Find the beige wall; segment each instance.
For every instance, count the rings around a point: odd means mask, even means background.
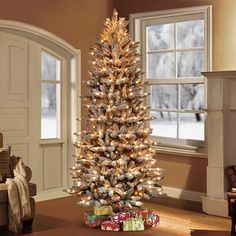
[[[130,13],[153,11],[167,9],[211,4],[213,7],[213,70],[226,70],[235,69],[236,65],[236,31],[233,22],[236,22],[236,0],[165,0],[160,1],[154,0],[57,0],[0,0],[0,19],[5,19],[18,21],[28,23],[40,27],[53,33],[70,43],[75,47],[81,49],[82,55],[82,80],[89,78],[87,73],[89,69],[88,58],[88,50],[96,41],[96,39],[103,26],[103,22],[105,18],[111,15],[113,6],[117,9],[120,15],[128,18]],[[158,165],[166,170],[166,177],[162,184],[172,187],[180,188],[193,191],[206,192],[206,172],[207,160],[205,159],[158,154]]]
[[[71,44],[76,48],[80,49],[82,53],[82,73],[81,75],[83,80],[88,78],[88,50],[96,41],[97,36],[102,29],[105,18],[110,16],[112,12],[112,0],[19,0],[0,0],[0,19],[11,20],[22,22],[34,25],[42,28],[57,35]]]
[[[90,67],[88,62],[89,58],[88,54],[89,50],[95,43],[98,35],[102,29],[105,18],[110,17],[112,13],[113,5],[113,0],[19,0],[0,0],[0,19],[17,21],[27,23],[44,29],[55,34],[74,46],[76,48],[81,50],[81,77],[82,81],[88,79],[88,71]],[[86,93],[86,87],[84,83],[82,83],[82,93]],[[86,117],[86,112],[82,108],[82,115]]]
[[[186,157],[173,155],[157,154],[157,161],[156,165],[161,168],[165,169],[165,177],[161,184],[165,186],[183,189],[185,190],[197,192],[206,192],[206,170],[207,160],[202,158],[198,158]]]
[[[236,70],[236,27],[234,26],[236,21],[236,0],[164,0],[160,1],[154,0],[135,0],[135,5],[133,0],[114,0],[114,6],[118,11],[120,15],[128,18],[130,13],[136,13],[168,9],[206,5],[212,5],[213,19],[212,18],[213,27],[212,32],[213,44],[212,51],[213,61],[212,70]],[[160,154],[157,155],[158,165],[166,170],[166,176],[163,182],[163,185],[199,192],[206,192],[206,172],[207,160],[205,159],[186,157]]]
[[[171,0],[164,0],[160,1],[154,0],[135,0],[135,5],[133,0],[114,0],[114,6],[118,11],[120,15],[128,18],[130,13],[135,13],[168,9],[177,8],[196,6],[207,5],[212,5],[213,19],[213,60],[213,70],[236,70],[236,29],[235,25],[236,19],[236,0]]]

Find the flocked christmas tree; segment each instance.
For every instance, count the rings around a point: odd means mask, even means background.
[[[138,43],[133,42],[127,31],[126,27],[128,23],[124,18],[118,18],[116,10],[114,10],[112,18],[105,21],[105,26],[98,40],[98,42],[91,50],[93,68],[90,74],[91,79],[87,83],[89,90],[89,95],[82,96],[87,102],[88,118],[82,118],[86,121],[87,130],[77,134],[79,142],[75,143],[76,149],[76,163],[72,169],[73,186],[67,190],[67,192],[80,197],[79,203],[85,206],[94,205],[98,206],[103,205],[113,205],[138,206],[142,205],[141,198],[148,199],[151,194],[162,194],[162,189],[158,183],[162,178],[162,169],[153,167],[155,160],[153,159],[154,151],[152,147],[153,143],[149,138],[151,132],[151,128],[145,128],[145,122],[153,119],[147,115],[149,108],[143,105],[144,98],[150,95],[142,91],[145,85],[141,79],[141,69],[139,60],[140,56],[137,52]]]

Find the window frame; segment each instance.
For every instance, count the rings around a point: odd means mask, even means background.
[[[130,16],[130,31],[135,41],[140,41],[139,51],[141,54],[141,61],[143,74],[142,79],[150,85],[154,85],[181,84],[204,84],[204,107],[201,111],[202,113],[205,112],[207,101],[206,93],[207,89],[207,85],[205,77],[191,77],[167,79],[166,78],[160,79],[147,79],[146,72],[146,33],[145,28],[150,25],[165,23],[175,23],[179,21],[194,20],[200,19],[204,19],[204,29],[205,33],[204,46],[204,60],[204,71],[210,71],[212,68],[212,28],[211,15],[212,7],[208,5],[206,6],[194,7],[177,9],[165,10],[144,13],[132,14]],[[175,138],[168,138],[155,136],[151,136],[154,140],[158,142],[158,146],[162,149],[170,149],[193,150],[197,150],[201,152],[205,152],[206,148],[206,121],[204,125],[205,141],[192,140]],[[150,98],[145,98],[145,105],[150,106]],[[150,86],[146,86],[145,91],[150,92]],[[150,122],[146,124],[150,127]],[[187,109],[185,113],[189,112]],[[190,110],[193,112],[195,110]]]

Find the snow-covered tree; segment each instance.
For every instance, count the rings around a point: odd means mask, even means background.
[[[85,206],[92,205],[112,205],[118,203],[121,205],[134,206],[140,206],[142,198],[149,199],[150,194],[162,194],[162,189],[158,183],[163,177],[161,168],[153,168],[155,161],[153,157],[155,152],[152,147],[153,143],[149,138],[152,130],[145,127],[145,122],[153,119],[147,115],[149,108],[143,105],[143,99],[150,94],[143,93],[144,84],[141,79],[141,69],[139,60],[140,56],[137,52],[138,43],[132,41],[131,37],[127,31],[126,27],[128,23],[124,18],[118,18],[116,10],[114,10],[112,18],[105,21],[105,26],[98,40],[98,42],[91,50],[93,68],[90,72],[91,79],[86,82],[89,90],[89,95],[82,96],[87,102],[88,118],[83,118],[87,124],[87,130],[77,133],[79,141],[75,143],[77,152],[75,156],[76,160],[75,166],[71,168],[72,172],[73,186],[66,191],[69,193],[80,197],[79,203]]]

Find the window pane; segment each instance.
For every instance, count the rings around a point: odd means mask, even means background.
[[[198,114],[190,113],[180,113],[180,136],[179,138],[184,139],[200,140],[204,140],[204,122],[205,118],[203,113],[196,113]]]
[[[204,51],[202,50],[198,50],[200,51],[193,51],[177,52],[177,63],[178,77],[197,77],[201,76],[201,71],[205,70],[204,69]]]
[[[157,117],[157,119],[151,121],[150,124],[150,128],[154,129],[152,135],[164,137],[177,138],[177,114],[173,112],[159,112],[153,111],[152,110],[151,115]]]
[[[52,56],[51,55],[44,52],[42,52],[41,55],[41,79],[44,80],[60,80],[60,60]]]
[[[202,84],[184,84],[182,85],[181,86],[181,95],[180,108],[183,109],[200,110],[204,108],[204,85]]]
[[[174,24],[163,24],[159,25],[155,25],[147,27],[147,36],[148,46],[148,50],[169,49],[173,49],[174,47]]]
[[[166,78],[175,77],[174,54],[175,53],[158,53],[156,54],[149,54],[147,60],[147,70],[148,68],[147,77],[150,78]]]
[[[167,109],[177,109],[177,85],[154,85],[152,86],[151,95],[151,106],[152,108]]]
[[[189,48],[200,47],[204,47],[204,20],[195,20],[193,21],[178,22],[176,23],[177,31],[177,48]]]
[[[60,111],[60,84],[59,84],[42,83],[41,90],[41,137],[42,139],[53,138],[59,138],[60,134],[60,128],[59,130],[60,124],[60,115],[59,117]]]

